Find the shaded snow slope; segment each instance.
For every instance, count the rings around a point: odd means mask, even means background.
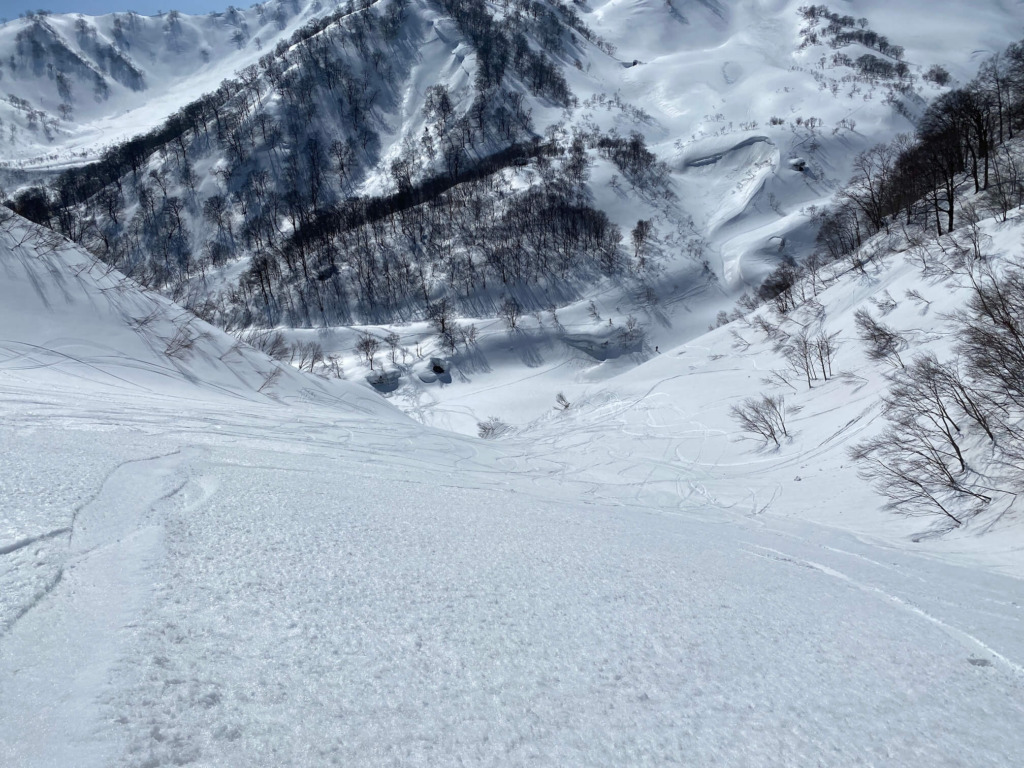
[[[331,382],[299,374],[293,367],[278,363],[158,295],[144,291],[123,276],[60,237],[5,211],[0,211],[0,250],[4,280],[0,284],[0,302],[4,309],[3,333],[0,337],[0,369],[27,382],[49,382],[55,370],[63,378],[122,390],[173,394],[188,398],[222,398],[229,401],[351,400],[353,405],[379,413],[391,410],[364,390],[339,381]]]

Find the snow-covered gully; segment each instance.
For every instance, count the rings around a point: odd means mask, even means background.
[[[42,391],[9,374],[2,381],[4,453],[52,470],[77,467],[67,498],[88,499],[53,551],[14,550],[64,574],[0,639],[0,756],[5,765],[440,765],[473,764],[1014,765],[1024,758],[1022,587],[1016,579],[882,547],[826,527],[742,515],[692,514],[576,481],[518,443],[499,446],[426,429],[398,417],[315,405],[235,404],[121,392],[113,419],[109,392],[50,384]],[[5,495],[6,505],[29,510],[47,486],[30,484]],[[53,510],[49,523],[69,522],[70,510]]]
[[[484,0],[270,0],[203,16],[29,14],[0,26],[0,527],[0,768],[424,766],[1024,766],[1024,527],[1021,523],[1022,376],[998,378],[1000,353],[988,314],[964,310],[1015,274],[1024,306],[1024,166],[1018,121],[1024,110],[1021,5],[1000,0],[837,0],[828,7],[797,0]],[[912,436],[938,453],[915,465]]]

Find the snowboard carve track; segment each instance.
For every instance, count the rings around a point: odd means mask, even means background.
[[[1024,678],[1024,666],[1011,659],[972,633],[943,621],[907,599],[880,588],[859,581],[838,570],[817,562],[792,556],[781,551],[760,545],[754,545],[760,552],[745,550],[751,555],[810,569],[846,583],[859,590],[876,595],[907,612],[941,628],[946,633],[969,646],[973,646],[992,656],[1019,677]],[[861,557],[851,553],[842,554]]]
[[[70,534],[72,529],[69,527],[63,527],[51,531],[21,539],[10,544],[0,545],[0,556],[10,554],[30,545],[66,534]]]

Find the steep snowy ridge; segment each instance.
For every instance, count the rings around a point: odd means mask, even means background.
[[[294,367],[274,361],[158,295],[143,291],[129,280],[56,234],[4,211],[0,229],[0,252],[3,256],[4,281],[0,287],[0,300],[4,308],[4,336],[0,343],[0,365],[8,375],[25,381],[81,380],[84,387],[93,385],[132,392],[178,395],[182,397],[285,402],[308,399],[343,402],[347,399],[381,414],[392,410],[364,390],[345,382],[301,375]]]
[[[321,403],[346,411],[402,422],[401,416],[364,389],[337,380],[329,381],[300,373],[291,366],[269,358],[159,296],[143,292],[123,276],[56,235],[7,212],[0,223],[0,306],[3,310],[0,361],[5,396],[17,402],[24,391],[58,403],[98,397],[114,407],[153,400],[212,403],[228,409],[256,403],[286,408],[289,403]],[[6,583],[0,603],[0,627],[6,628],[38,598],[38,593],[57,572],[48,567],[23,571],[21,558],[36,553],[38,567],[63,550],[74,523],[68,516],[75,504],[61,510],[61,500],[40,491],[35,500],[9,498],[0,521],[0,547],[7,573],[15,579]],[[44,469],[17,462],[5,470],[12,489]]]

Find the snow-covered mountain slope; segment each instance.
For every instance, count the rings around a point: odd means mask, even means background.
[[[256,61],[299,26],[328,11],[325,5],[272,0],[244,9],[235,8],[196,17],[174,11],[155,16],[142,16],[130,11],[94,17],[80,14],[32,14],[0,26],[0,48],[3,52],[0,85],[6,97],[0,100],[3,165],[10,169],[57,169],[95,159],[106,147],[155,128],[179,108],[203,94],[214,91],[226,77]]]
[[[107,416],[115,420],[118,409],[132,403],[142,410],[150,399],[161,397],[180,403],[209,402],[229,410],[256,403],[282,406],[297,402],[325,402],[347,411],[395,419],[399,415],[367,390],[336,380],[330,382],[299,373],[294,367],[268,358],[156,294],[145,293],[125,278],[50,231],[0,211],[0,304],[3,308],[3,330],[0,334],[0,371],[13,405],[20,399],[18,392],[35,392],[40,406],[88,397],[104,402]],[[0,545],[7,577],[0,599],[0,627],[12,624],[59,575],[70,523],[78,511],[65,492],[79,480],[40,464],[40,455],[21,455],[5,440],[4,507],[0,522]],[[52,493],[23,494],[17,490],[33,477],[53,483]],[[77,429],[78,417],[71,416],[68,429]],[[76,475],[76,465],[69,465],[66,472]],[[99,414],[85,421],[95,424]]]
[[[52,371],[59,371],[63,380],[121,388],[126,394],[151,392],[173,394],[188,398],[223,398],[229,401],[285,402],[312,399],[339,400],[352,399],[352,406],[380,413],[392,410],[361,388],[335,380],[330,382],[300,374],[292,366],[278,363],[156,294],[144,292],[127,278],[51,232],[3,210],[0,234],[4,272],[0,298],[5,310],[3,339],[0,343],[3,371],[25,383],[52,380]]]
[[[882,498],[858,473],[861,467],[848,456],[851,447],[882,429],[882,402],[893,366],[869,360],[853,315],[865,309],[907,336],[906,362],[928,351],[945,360],[956,357],[953,315],[964,308],[971,284],[966,275],[933,266],[967,242],[969,228],[949,238],[914,245],[882,235],[865,247],[882,260],[864,273],[844,261],[833,264],[801,289],[808,303],[783,317],[770,304],[682,344],[671,342],[674,329],[659,320],[658,307],[641,316],[652,324],[647,339],[631,338],[626,313],[599,295],[591,306],[521,317],[513,330],[500,320],[476,320],[474,343],[452,357],[427,346],[431,330],[416,324],[393,327],[406,347],[396,365],[385,358],[372,373],[354,351],[356,335],[340,331],[317,335],[326,353],[338,354],[351,378],[366,377],[396,405],[424,423],[469,434],[481,431],[549,458],[554,472],[564,471],[596,490],[628,500],[642,497],[690,513],[715,508],[715,515],[778,516],[818,522],[896,545],[1024,575],[1024,535],[1014,494],[1020,478],[989,477],[1002,490],[985,512],[956,533],[948,533],[948,520],[903,518],[882,510]],[[730,410],[749,396],[783,395],[791,411],[791,436],[778,449],[741,430]],[[779,347],[797,333],[835,338],[834,375],[809,387]],[[1012,217],[1008,222],[984,221],[978,231],[983,248],[995,265],[1019,260],[1022,221]],[[972,460],[982,469],[991,460],[982,444]],[[447,369],[443,378],[431,373],[439,358]],[[294,340],[313,338],[312,332],[294,331]],[[380,374],[381,367],[393,371],[390,381]],[[369,328],[381,337],[388,328]]]
[[[758,345],[728,361],[726,330],[709,339],[709,355],[694,346],[664,354],[600,399],[590,394],[522,440],[484,441],[419,426],[353,385],[315,383],[298,373],[281,376],[279,399],[264,397],[248,376],[211,353],[227,340],[209,328],[186,357],[167,362],[165,338],[176,318],[175,306],[127,286],[79,252],[12,221],[2,239],[0,406],[3,526],[0,536],[0,759],[6,766],[436,764],[543,765],[881,763],[1015,766],[1024,758],[1021,695],[1024,656],[1021,579],[860,540],[830,527],[779,518],[763,503],[773,482],[790,482],[794,450],[832,460],[813,423],[818,402],[856,413],[860,395],[841,380],[810,392],[792,443],[775,456],[729,446],[718,403],[770,354]],[[831,484],[806,471],[808,495],[824,505],[853,482],[829,463]],[[870,277],[897,291],[907,273],[896,264]],[[825,297],[829,321],[844,323],[840,297]],[[151,336],[135,319],[139,308],[158,313]],[[912,306],[900,302],[892,322],[912,319]],[[274,364],[243,349],[249,368]],[[729,466],[736,450],[746,453],[743,474]],[[96,343],[99,335],[131,353],[113,353]],[[750,501],[726,485],[747,482]]]
[[[362,3],[294,34],[226,93],[179,119],[190,125],[159,149],[122,160],[120,176],[84,204],[78,234],[108,257],[222,324],[335,325],[291,334],[344,362],[344,370],[391,395],[394,402],[430,424],[472,434],[491,415],[522,426],[548,410],[562,388],[587,388],[623,373],[657,352],[695,341],[737,295],[782,259],[807,255],[815,232],[809,205],[825,202],[847,176],[856,151],[904,129],[941,87],[920,77],[925,68],[941,61],[957,79],[1019,32],[1014,8],[994,1],[975,8],[955,33],[974,42],[949,58],[939,50],[953,32],[910,32],[911,9],[870,2],[844,4],[844,16],[791,2],[702,2],[680,5],[610,3],[576,9],[550,4],[518,9],[483,3]],[[604,233],[626,232],[638,219],[652,223],[644,243],[609,245],[613,234],[566,245],[547,231],[522,233],[551,211],[569,211],[567,231],[579,230],[580,219]],[[361,330],[394,340],[381,371],[353,353]],[[487,79],[488,51],[481,38],[519,46],[523,59]],[[481,175],[430,176],[445,165],[486,161],[512,149],[519,150]],[[454,306],[448,348],[424,317],[437,299]],[[492,317],[510,295],[525,314],[511,335]],[[517,125],[502,108],[522,107],[517,140],[502,141],[496,125]],[[930,5],[935,18],[958,20],[965,14],[959,3]],[[576,150],[590,167],[566,190]],[[368,319],[392,321],[372,326],[340,325]],[[416,198],[432,182],[444,191]],[[570,90],[557,90],[559,66]],[[446,230],[435,242],[425,233]]]
[[[840,22],[809,16],[800,2],[710,2],[505,5],[417,0],[288,10],[288,24],[278,30],[271,4],[232,16],[181,18],[181,52],[168,49],[167,19],[139,20],[155,57],[145,75],[161,87],[119,91],[117,106],[88,105],[88,118],[66,120],[68,131],[92,147],[147,130],[215,88],[216,82],[265,56],[278,68],[252,70],[212,100],[237,115],[224,123],[211,112],[182,136],[171,130],[162,150],[122,164],[119,183],[91,196],[75,237],[125,268],[161,250],[148,282],[196,305],[211,297],[224,324],[344,324],[423,316],[422,296],[450,295],[466,316],[494,306],[507,291],[534,309],[613,292],[616,306],[639,293],[658,300],[681,340],[704,329],[720,308],[720,292],[704,290],[711,275],[729,297],[758,282],[784,256],[800,258],[809,250],[810,206],[823,204],[846,181],[856,152],[908,130],[928,99],[944,90],[921,77],[933,64],[947,67],[955,82],[969,79],[980,62],[1023,34],[1017,7],[1001,2],[908,4],[850,1],[834,8]],[[436,237],[439,249],[465,256],[472,269],[467,278],[448,264],[425,264],[414,243],[381,241],[377,263],[412,250],[414,263],[389,266],[391,275],[420,273],[423,286],[404,287],[381,308],[374,303],[394,287],[360,288],[366,266],[353,243],[334,241],[296,276],[274,256],[295,228],[311,230],[305,214],[421,182],[450,165],[467,165],[530,136],[546,136],[559,151],[567,150],[574,132],[588,136],[586,158],[593,166],[582,196],[625,236],[618,256],[630,261],[629,233],[640,219],[652,223],[639,277],[601,284],[591,275],[575,275],[569,287],[552,280],[507,286],[505,273],[489,275],[489,289],[472,272],[488,272],[493,248],[461,233]],[[630,174],[598,146],[613,131],[623,139],[636,132],[665,173]],[[16,35],[44,24],[55,29],[68,49],[85,56],[70,16],[8,23],[0,49],[18,57]],[[8,77],[19,100],[53,92],[57,71],[20,66]],[[497,174],[499,185],[536,188],[545,171],[530,164],[524,172]],[[266,282],[277,270],[285,276],[277,294],[243,301],[251,283]],[[295,43],[300,26],[317,16],[353,12]],[[241,24],[264,33],[262,54],[253,35],[240,51],[225,42]],[[10,156],[28,169],[6,181],[12,192],[38,169],[14,143]],[[443,120],[427,106],[432,87],[443,86],[451,100]],[[77,163],[56,133],[51,145],[61,164]],[[107,16],[90,23],[103,40],[113,34],[112,21]],[[311,270],[335,299],[329,310],[308,275]],[[201,48],[207,35],[219,36],[208,63],[202,63]],[[210,200],[222,210],[215,227],[203,213]],[[163,262],[183,263],[185,268],[168,275]],[[511,29],[501,44],[479,45]],[[263,202],[249,200],[254,182]],[[269,206],[273,221],[258,221]],[[289,193],[300,197],[284,210]],[[277,199],[265,204],[267,186]],[[478,280],[461,291],[458,281]]]
[[[4,160],[22,165],[80,161],[106,144],[149,130],[189,101],[214,90],[224,78],[253,63],[301,26],[341,5],[270,0],[247,9],[234,8],[197,17],[173,11],[149,18],[130,12],[93,17],[80,14],[33,14],[0,26],[3,80]],[[579,16],[616,49],[612,57],[582,46],[586,72],[572,83],[582,99],[592,92],[620,93],[626,101],[656,116],[662,132],[674,139],[717,130],[729,122],[765,121],[773,109],[783,117],[827,104],[794,78],[793,67],[814,67],[821,51],[815,46],[798,52],[801,2],[764,2],[757,0],[674,2],[612,2],[578,6]],[[962,3],[948,0],[921,6],[855,0],[833,10],[869,21],[874,29],[906,48],[906,59],[917,67],[942,64],[959,80],[971,77],[980,59],[999,50],[1024,32],[1015,9],[1002,2],[979,2],[966,14]],[[426,63],[431,79],[422,86],[445,81],[452,72]],[[866,111],[851,101],[844,114]],[[62,117],[60,104],[67,103],[71,111]],[[30,123],[28,110],[38,113]]]

